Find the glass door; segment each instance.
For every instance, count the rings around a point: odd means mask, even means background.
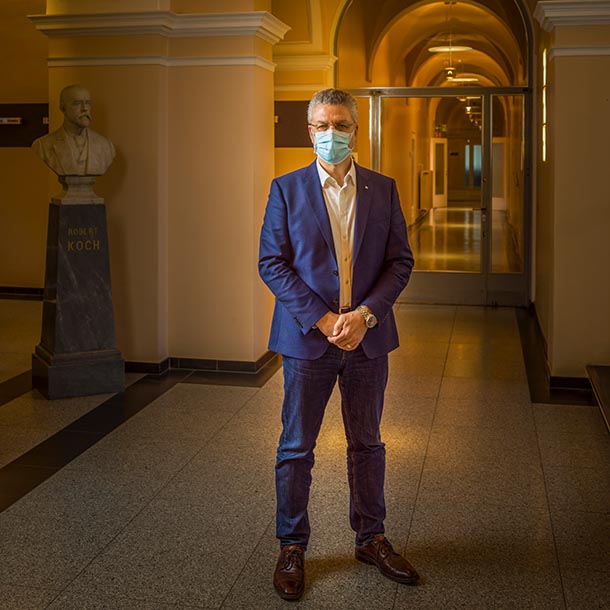
[[[405,302],[517,305],[527,304],[526,249],[528,230],[525,222],[526,168],[524,133],[525,99],[522,88],[518,93],[498,94],[492,89],[473,87],[450,91],[428,90],[382,90],[369,93],[370,106],[369,127],[371,167],[395,179],[406,219],[415,262],[412,279],[401,299]],[[359,148],[368,143],[360,123]]]

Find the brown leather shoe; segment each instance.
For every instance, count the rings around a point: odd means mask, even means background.
[[[416,585],[420,577],[414,567],[404,558],[395,552],[392,546],[383,534],[377,534],[368,544],[361,546],[356,546],[355,551],[355,555],[356,559],[364,563],[375,565],[383,575],[392,580],[403,584]]]
[[[302,596],[304,588],[304,547],[298,544],[282,546],[278,561],[275,569],[273,581],[274,586],[279,596],[286,600],[298,600]]]

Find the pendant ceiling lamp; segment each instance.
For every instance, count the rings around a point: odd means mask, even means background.
[[[450,0],[443,3],[447,6],[446,17],[446,31],[448,33],[441,41],[447,44],[439,44],[429,47],[428,51],[432,53],[448,53],[448,62],[444,68],[445,78],[452,81],[457,77],[457,71],[453,64],[453,53],[458,52],[472,51],[472,47],[464,45],[457,45],[453,44],[453,29],[451,15],[452,7],[456,4],[456,0]]]

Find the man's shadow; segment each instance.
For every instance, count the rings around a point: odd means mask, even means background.
[[[356,569],[360,564],[353,555],[344,554],[336,556],[328,556],[311,559],[306,559],[306,569],[307,573],[306,580],[306,587],[308,588],[315,582],[323,581],[333,577],[338,574],[348,574]]]

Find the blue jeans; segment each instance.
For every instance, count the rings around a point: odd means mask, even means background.
[[[276,532],[282,546],[296,543],[307,546],[310,534],[310,528],[307,510],[311,481],[311,470],[314,464],[314,450],[327,403],[338,378],[342,401],[342,414],[347,441],[347,468],[350,491],[350,524],[356,535],[356,544],[366,544],[375,534],[384,533],[385,505],[384,495],[385,447],[381,441],[379,429],[388,374],[388,355],[368,360],[361,347],[352,352],[347,352],[331,345],[325,354],[317,360],[305,360],[283,356],[284,396],[282,415],[283,430],[279,442],[276,465],[276,485],[277,501]]]

